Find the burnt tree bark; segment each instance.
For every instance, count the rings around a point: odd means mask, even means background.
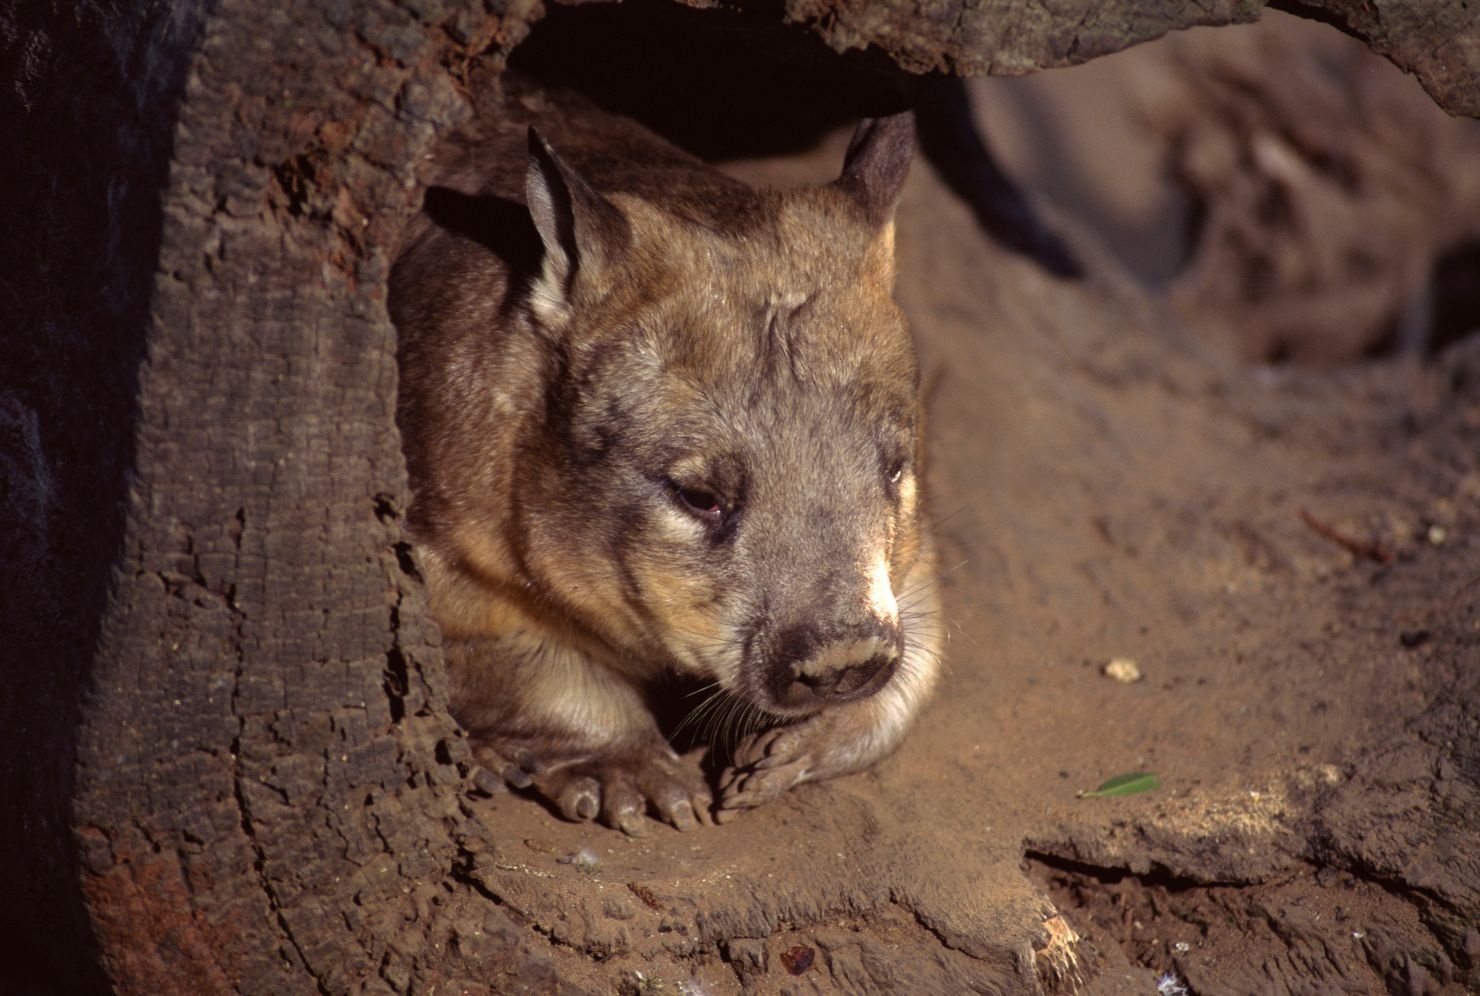
[[[59,988],[181,991],[402,989],[420,976],[454,977],[459,956],[485,985],[502,971],[539,973],[539,959],[488,958],[503,917],[485,901],[447,921],[439,911],[472,895],[444,881],[490,841],[457,807],[459,745],[442,703],[435,647],[397,529],[405,486],[394,422],[394,336],[383,314],[386,246],[418,196],[408,179],[415,152],[457,103],[443,59],[487,44],[506,21],[481,14],[462,26],[461,42],[395,4],[277,10],[187,3],[116,14],[102,7],[47,11],[12,27],[22,122],[12,153],[29,182],[14,200],[14,260],[28,259],[8,289],[27,304],[21,387],[9,398],[16,425],[40,427],[23,438],[11,500],[28,502],[29,556],[15,562],[7,613],[29,638],[6,711],[8,786],[25,800],[6,860],[44,914],[15,929],[50,936]],[[66,956],[90,937],[96,960]]]
[[[0,879],[14,884],[3,927],[37,986],[72,991],[400,991],[447,982],[483,990],[558,989],[561,952],[513,921],[471,874],[493,858],[497,834],[461,801],[465,748],[446,709],[439,649],[400,530],[407,489],[394,421],[394,333],[384,313],[387,248],[419,202],[412,169],[433,137],[463,116],[462,71],[476,54],[506,55],[539,14],[537,3],[456,4],[425,0],[280,5],[246,0],[15,5],[0,14],[6,65],[4,301],[0,450],[6,694],[0,702],[4,799]],[[846,5],[796,0],[784,12],[840,49],[874,44],[910,71],[1017,72],[1082,61],[1180,27],[1255,18],[1259,2],[1072,2],[1049,9],[1029,2]],[[1425,14],[1423,0],[1388,0],[1342,22],[1420,78],[1455,113],[1480,114],[1477,35]],[[1316,1],[1285,5],[1313,15],[1345,5]]]

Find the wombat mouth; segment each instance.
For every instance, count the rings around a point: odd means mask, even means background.
[[[897,673],[902,655],[902,634],[899,628],[872,620],[861,625],[825,629],[811,624],[789,627],[752,640],[745,650],[749,663],[743,693],[754,705],[786,720],[812,714],[824,708],[866,698],[882,690]]]
[[[828,707],[867,698],[882,690],[894,676],[899,667],[899,656],[890,654],[879,654],[863,660],[817,673],[800,672],[793,666],[783,665],[774,667],[769,674],[740,693],[749,703],[782,721],[793,721],[797,718],[812,715]]]
[[[877,655],[867,660],[821,676],[799,675],[796,682],[804,685],[818,698],[831,702],[843,702],[866,697],[883,687],[893,675],[898,665],[898,657]]]

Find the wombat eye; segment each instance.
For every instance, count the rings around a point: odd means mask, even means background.
[[[688,512],[706,523],[718,523],[723,516],[722,498],[717,494],[699,486],[686,486],[673,482],[672,488],[682,507]]]
[[[886,479],[890,485],[896,485],[901,481],[906,463],[906,458],[900,457],[890,464],[886,475]]]

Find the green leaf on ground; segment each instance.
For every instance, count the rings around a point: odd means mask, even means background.
[[[1105,781],[1092,791],[1080,791],[1079,796],[1083,798],[1092,798],[1115,797],[1136,794],[1161,788],[1161,782],[1155,773],[1144,771],[1137,771],[1113,777]]]

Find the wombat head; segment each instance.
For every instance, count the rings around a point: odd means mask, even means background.
[[[771,714],[795,716],[873,693],[910,661],[912,619],[902,584],[919,557],[920,420],[917,363],[904,317],[893,300],[893,214],[914,145],[911,116],[866,120],[855,134],[840,177],[828,186],[783,192],[722,189],[722,210],[659,188],[600,194],[532,132],[526,199],[546,255],[524,305],[546,364],[544,414],[517,454],[514,488],[518,557],[545,597],[557,601],[634,668],[652,660],[713,681]]]

